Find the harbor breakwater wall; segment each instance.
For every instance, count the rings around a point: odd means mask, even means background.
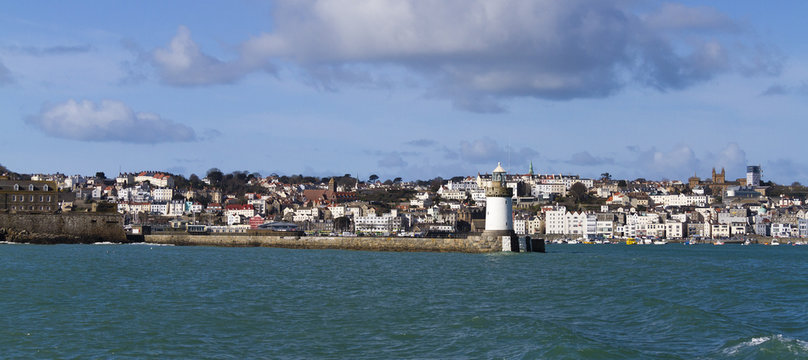
[[[0,213],[0,240],[6,241],[42,244],[112,242],[122,243],[127,241],[125,232],[123,228],[123,219],[120,214],[78,213],[68,213],[48,214]]]
[[[502,243],[484,240],[478,236],[470,236],[466,238],[420,238],[398,237],[351,237],[277,236],[229,235],[218,234],[202,235],[193,235],[178,233],[174,234],[144,235],[145,243],[168,244],[182,246],[218,246],[241,247],[274,247],[298,249],[339,249],[372,251],[439,252],[485,253],[502,251]]]

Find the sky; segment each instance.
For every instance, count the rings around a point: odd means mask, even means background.
[[[531,162],[537,173],[574,174],[597,179],[605,171],[617,179],[685,180],[691,176],[708,177],[712,168],[726,168],[727,179],[744,178],[746,165],[762,165],[764,179],[783,184],[808,183],[808,120],[808,49],[804,19],[808,2],[798,0],[769,2],[734,0],[664,2],[636,0],[595,1],[583,0],[437,0],[149,1],[79,1],[6,2],[0,18],[0,164],[21,173],[108,174],[148,170],[204,175],[210,168],[268,174],[326,176],[351,174],[365,180],[370,175],[408,180],[488,173],[500,162],[510,173],[526,173]]]

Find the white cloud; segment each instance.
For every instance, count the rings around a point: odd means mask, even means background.
[[[744,30],[725,15],[712,8],[667,4],[656,6],[634,1],[534,0],[493,1],[473,0],[410,1],[396,0],[280,0],[273,9],[273,31],[258,35],[241,44],[236,60],[224,62],[202,53],[185,28],[181,28],[167,49],[155,50],[154,59],[164,82],[174,85],[201,85],[233,82],[250,72],[268,69],[270,63],[294,64],[325,88],[334,88],[336,83],[377,82],[391,66],[420,76],[428,82],[429,94],[450,99],[457,107],[476,112],[502,112],[501,100],[514,97],[530,97],[559,100],[609,96],[633,81],[661,90],[682,89],[727,71],[742,70],[745,74],[778,72],[779,57],[765,56],[773,51],[764,47],[745,48],[732,46]]]
[[[695,174],[703,177],[709,174],[714,167],[719,173],[721,168],[725,168],[728,180],[744,176],[748,162],[745,151],[736,143],[730,143],[716,153],[704,152],[699,155],[689,146],[685,145],[675,146],[667,151],[654,148],[647,150],[641,150],[633,146],[629,150],[636,153],[636,159],[632,162],[625,164],[636,176],[641,176],[651,179],[660,179],[664,178],[684,180]]]
[[[248,73],[261,69],[269,69],[267,62],[253,63],[242,59],[230,62],[222,61],[201,52],[198,46],[192,39],[190,30],[184,26],[180,26],[177,33],[170,43],[167,48],[157,48],[152,55],[152,61],[157,68],[162,81],[168,84],[178,86],[192,86],[212,84],[231,83],[238,80]]]
[[[459,154],[462,161],[473,164],[495,164],[501,161],[505,167],[509,161],[512,164],[527,164],[534,158],[538,156],[538,152],[530,148],[524,147],[518,150],[513,149],[509,152],[507,148],[500,145],[494,140],[488,137],[481,138],[470,141],[461,141],[460,145]]]
[[[190,127],[165,119],[154,113],[136,112],[120,101],[105,100],[97,104],[87,100],[77,101],[71,99],[64,103],[45,108],[38,114],[30,117],[26,121],[46,134],[54,137],[84,141],[116,141],[134,143],[153,143],[187,141],[192,141],[196,139],[195,131]]]
[[[747,164],[747,160],[745,151],[743,151],[737,143],[730,143],[713,159],[714,166],[728,169],[732,169],[739,173],[744,172]]]
[[[675,178],[682,178],[691,174],[699,169],[700,161],[691,147],[684,145],[679,145],[668,151],[660,151],[655,148],[637,153],[637,158],[632,166],[638,176],[642,176],[648,179]]]

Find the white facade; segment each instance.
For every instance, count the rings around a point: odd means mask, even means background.
[[[372,215],[366,216],[358,216],[354,218],[355,230],[356,232],[369,233],[374,233],[391,234],[399,232],[401,230],[403,221],[401,217],[397,216],[397,213],[394,212],[385,214],[381,216]]]
[[[682,239],[685,235],[684,228],[684,224],[681,222],[670,221],[665,223],[665,227],[666,237],[669,239]]]
[[[173,197],[173,189],[167,188],[157,188],[151,190],[151,195],[153,200],[156,201],[171,201]]]
[[[698,206],[702,207],[707,205],[712,202],[712,197],[707,195],[684,195],[686,194],[670,195],[667,194],[663,195],[650,195],[651,200],[656,204],[660,204],[664,206],[677,206],[681,207],[688,206]]]
[[[513,221],[514,227],[514,232],[519,235],[526,235],[527,233],[527,220],[523,219],[516,219]]]
[[[451,190],[459,190],[463,191],[472,190],[476,190],[480,189],[476,179],[469,177],[457,182],[450,180],[447,183],[447,188]]]

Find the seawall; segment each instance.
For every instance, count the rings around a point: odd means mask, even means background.
[[[120,214],[80,213],[36,214],[24,214],[0,213],[0,240],[8,241],[45,244],[70,243],[117,242],[126,242],[126,235],[123,226],[123,220]]]
[[[444,252],[482,253],[501,251],[502,245],[496,242],[484,240],[478,236],[470,236],[466,238],[418,238],[396,237],[338,237],[286,236],[224,235],[220,234],[202,235],[192,235],[181,233],[172,234],[144,235],[145,242],[157,244],[167,244],[183,246],[217,246],[240,247],[273,247],[299,249],[340,249],[373,251]]]

